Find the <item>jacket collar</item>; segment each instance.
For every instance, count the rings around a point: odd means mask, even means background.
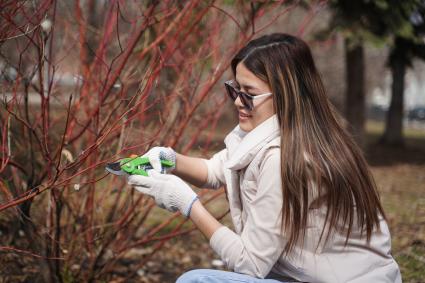
[[[228,151],[228,158],[225,163],[225,167],[232,170],[240,170],[248,165],[262,147],[274,139],[280,136],[280,129],[277,116],[275,113],[274,115],[266,120],[249,132],[244,131],[237,125],[225,138],[224,142]]]

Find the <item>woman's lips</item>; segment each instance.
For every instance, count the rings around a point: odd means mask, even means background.
[[[251,117],[253,116],[240,112],[239,113],[239,120],[243,121],[247,120]]]

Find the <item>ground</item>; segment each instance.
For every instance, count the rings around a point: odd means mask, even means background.
[[[380,192],[381,198],[387,217],[392,237],[393,255],[400,266],[404,282],[425,282],[425,131],[412,129],[406,130],[406,147],[385,147],[377,144],[379,135],[382,131],[382,124],[368,123],[368,145],[365,152],[373,174]],[[167,242],[160,252],[156,253],[142,268],[136,267],[145,254],[149,253],[149,247],[139,247],[132,250],[128,257],[121,261],[112,275],[112,279],[107,282],[174,282],[179,275],[188,270],[199,268],[222,268],[212,263],[218,258],[209,246],[208,242],[197,230],[190,234],[178,237]],[[13,253],[2,253],[0,260],[0,282],[34,282],[30,279],[39,272],[30,257],[21,257]],[[217,216],[219,211],[226,210],[227,205],[225,199],[221,198],[206,207]],[[220,222],[231,227],[229,217],[227,216]],[[169,213],[158,208],[158,218]],[[0,227],[0,232],[7,230]],[[129,281],[129,274],[134,274]],[[65,282],[75,282],[71,279]],[[9,276],[5,279],[5,274]]]

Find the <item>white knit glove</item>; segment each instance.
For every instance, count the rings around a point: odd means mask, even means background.
[[[165,173],[170,173],[174,168],[175,170],[176,160],[176,152],[170,147],[153,147],[143,155],[141,156],[144,157],[148,157],[150,163],[154,169],[156,171],[164,174]],[[175,166],[171,167],[163,167],[161,164],[161,160],[168,160],[173,162]]]
[[[135,189],[154,198],[157,205],[172,212],[180,211],[185,217],[189,217],[191,208],[193,204],[198,198],[197,194],[181,179],[175,175],[161,174],[153,170],[149,170],[148,173],[149,177],[138,175],[130,175],[128,178],[128,184],[134,186]]]

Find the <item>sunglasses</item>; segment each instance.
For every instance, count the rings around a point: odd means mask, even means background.
[[[254,106],[254,100],[272,95],[272,93],[266,93],[258,95],[253,96],[243,92],[237,89],[238,85],[237,84],[234,80],[229,80],[224,83],[227,92],[230,98],[234,101],[239,97],[244,107],[251,111],[253,110]]]

